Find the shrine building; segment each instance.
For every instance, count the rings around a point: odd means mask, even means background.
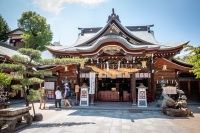
[[[72,90],[74,90],[74,83],[81,85],[85,83],[90,86],[89,79],[89,72],[95,72],[95,100],[100,101],[119,101],[118,92],[119,88],[123,88],[123,101],[131,101],[135,103],[137,99],[137,88],[141,83],[147,87],[148,97],[148,101],[156,100],[160,97],[162,90],[161,85],[164,84],[167,86],[174,86],[184,91],[187,96],[199,96],[200,92],[200,82],[188,71],[192,69],[192,66],[176,60],[174,58],[175,55],[179,54],[183,47],[189,43],[189,41],[172,43],[165,43],[159,42],[154,38],[154,33],[151,28],[155,25],[131,26],[124,26],[121,22],[119,16],[115,13],[113,8],[112,14],[108,18],[106,25],[104,27],[86,28],[77,28],[80,30],[77,41],[70,46],[47,46],[48,51],[53,54],[54,57],[59,58],[67,57],[72,58],[76,57],[83,58],[88,58],[88,61],[81,64],[56,66],[50,70],[58,72],[58,85],[66,81],[71,85]]]

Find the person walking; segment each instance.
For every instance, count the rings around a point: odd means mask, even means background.
[[[60,90],[60,88],[61,87],[57,86],[57,89],[55,93],[56,98],[55,99],[55,107],[57,110],[57,102],[59,104],[59,108],[61,108],[61,104],[62,94]]]
[[[70,106],[71,108],[71,105],[69,101],[70,95],[70,89],[67,83],[65,86],[65,91],[64,95],[65,101],[64,105],[65,107],[67,103],[69,108]]]
[[[40,98],[40,104],[39,108],[40,110],[43,102],[44,107],[43,105],[43,109],[45,109],[46,102],[47,96],[46,92],[44,87],[41,88],[43,92],[42,93],[41,97]]]

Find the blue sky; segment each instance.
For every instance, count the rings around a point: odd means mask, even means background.
[[[200,44],[200,0],[0,0],[0,13],[8,24],[12,31],[17,28],[17,21],[21,16],[22,13],[29,10],[34,11],[47,19],[47,22],[51,25],[51,29],[53,33],[53,38],[52,43],[60,40],[61,44],[67,46],[72,45],[76,40],[79,32],[78,27],[102,27],[106,25],[107,18],[112,12],[112,8],[114,8],[117,15],[119,15],[121,22],[124,26],[130,26],[149,25],[154,24],[153,31],[154,29],[155,38],[160,42],[177,42],[190,41],[190,45],[196,46]]]

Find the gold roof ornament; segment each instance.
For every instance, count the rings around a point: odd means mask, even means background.
[[[64,72],[65,71],[68,71],[68,66],[64,66],[65,68]]]
[[[167,70],[167,65],[163,65],[163,66],[162,70],[165,71]]]
[[[108,45],[110,46],[106,46],[102,48],[103,52],[108,54],[111,55],[115,55],[115,54],[120,52],[121,48],[120,46],[112,45]]]
[[[141,61],[142,65],[141,67],[144,68],[148,67],[146,65],[147,61]]]

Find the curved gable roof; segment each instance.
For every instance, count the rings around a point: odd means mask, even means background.
[[[145,47],[145,51],[153,52],[157,51],[157,53],[168,52],[178,52],[182,50],[183,46],[188,44],[190,42],[188,41],[184,42],[166,43],[161,43],[156,40],[154,36],[154,32],[149,29],[154,25],[138,26],[124,26],[122,25],[118,15],[115,14],[113,9],[113,12],[109,17],[106,25],[102,28],[103,27],[89,28],[79,28],[81,31],[76,42],[72,45],[70,47],[66,46],[61,47],[63,46],[57,47],[47,46],[47,48],[51,53],[58,54],[68,54],[73,53],[88,52],[90,49],[90,52],[97,49],[102,44],[104,44],[101,42],[118,42],[122,44],[124,46],[131,50],[140,49],[144,49]]]
[[[107,31],[110,30],[108,29],[113,27],[119,29],[119,32],[130,39],[135,40],[139,44],[149,44],[153,45],[158,43],[155,39],[151,32],[149,31],[148,30],[148,26],[145,26],[146,27],[147,31],[139,31],[141,30],[133,31],[132,32],[128,29],[133,28],[130,26],[127,28],[122,25],[117,19],[111,19],[106,25],[106,26],[102,28],[96,33],[80,33],[76,42],[73,46],[77,47],[82,46],[86,46],[93,45],[96,40],[101,37],[105,36]],[[140,27],[144,27],[144,26],[140,26]],[[86,29],[84,28],[83,28],[81,29]],[[137,27],[139,28],[139,26]]]

